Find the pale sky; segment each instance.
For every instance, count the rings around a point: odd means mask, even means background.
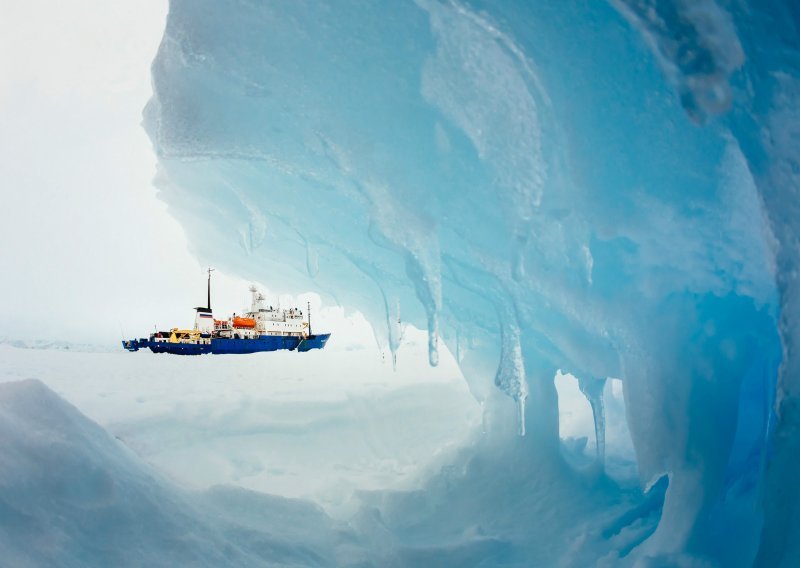
[[[169,215],[152,184],[157,160],[141,124],[142,110],[151,94],[150,66],[162,37],[168,5],[166,0],[71,0],[62,2],[1,0],[3,17],[0,21],[0,173],[3,209],[0,229],[2,276],[0,280],[0,339],[40,339],[108,343],[116,342],[123,332],[128,336],[146,335],[157,324],[162,327],[187,326],[193,322],[192,307],[205,303],[204,261],[188,254],[185,233]],[[223,315],[242,310],[249,297],[248,282],[218,272],[214,272],[212,305]]]

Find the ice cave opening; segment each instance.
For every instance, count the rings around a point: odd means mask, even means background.
[[[630,0],[496,3],[487,0],[337,1],[170,0],[166,28],[152,68],[153,94],[142,119],[159,164],[155,184],[170,213],[182,225],[193,253],[229,274],[265,283],[277,294],[314,289],[326,302],[361,312],[394,368],[402,374],[411,332],[424,335],[413,356],[458,369],[460,391],[450,383],[423,400],[412,385],[392,400],[404,410],[404,421],[381,421],[379,400],[344,394],[321,411],[327,419],[297,429],[324,439],[324,423],[362,437],[373,451],[375,432],[433,453],[432,466],[417,484],[355,487],[337,519],[312,498],[273,495],[242,485],[186,494],[140,463],[116,439],[36,380],[0,386],[0,425],[20,438],[0,438],[8,469],[20,484],[30,464],[41,463],[80,482],[65,489],[58,476],[38,475],[30,484],[59,495],[57,517],[82,519],[57,534],[63,541],[110,528],[84,512],[100,508],[136,535],[145,551],[166,550],[173,556],[142,556],[144,564],[164,558],[192,563],[381,566],[793,566],[800,557],[800,491],[796,482],[800,444],[800,271],[800,7],[790,0]],[[209,436],[224,429],[250,435],[253,416],[271,413],[295,416],[293,402],[248,401],[244,395],[231,412],[208,413]],[[0,517],[13,515],[22,534],[48,515],[38,491],[0,493]],[[120,559],[111,548],[74,546],[72,560],[101,564]],[[245,451],[233,468],[244,477],[260,475],[258,460]],[[133,523],[126,503],[163,530],[164,538]],[[439,454],[420,431],[436,431],[455,443]],[[323,373],[366,374],[367,366],[344,363]],[[386,469],[402,477],[402,468],[386,449]],[[34,415],[52,411],[38,426]],[[432,420],[437,411],[455,420]]]
[[[745,4],[616,1],[525,4],[422,0],[385,6],[352,2],[315,5],[172,0],[164,38],[153,66],[154,95],[145,112],[145,125],[159,157],[158,187],[199,252],[235,273],[267,278],[277,287],[303,282],[364,313],[382,344],[396,352],[402,320],[428,331],[428,359],[436,366],[440,341],[449,347],[484,414],[484,434],[418,493],[381,498],[369,505],[408,558],[471,557],[494,563],[610,562],[743,563],[783,557],[792,513],[774,491],[793,469],[786,460],[794,441],[795,285],[797,208],[796,95],[797,12],[789,3]],[[556,371],[573,375],[592,410],[597,465],[608,461],[608,417],[619,423],[618,377],[639,479],[634,489],[604,474],[589,478],[562,459]],[[724,534],[749,535],[731,544]],[[782,412],[772,412],[776,391]]]

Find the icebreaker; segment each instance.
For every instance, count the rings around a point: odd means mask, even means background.
[[[639,555],[668,559],[681,556],[770,565],[798,558],[795,515],[800,333],[797,308],[800,81],[797,4],[789,1],[621,0],[606,2],[510,2],[418,0],[414,2],[171,0],[166,30],[153,69],[154,94],[145,111],[145,123],[159,158],[158,187],[198,254],[225,269],[281,287],[302,283],[366,314],[380,343],[396,353],[405,322],[429,330],[429,363],[436,365],[440,339],[456,354],[471,391],[484,405],[488,433],[524,434],[545,459],[559,460],[558,402],[553,380],[558,369],[578,377],[597,417],[598,460],[602,460],[602,397],[593,381],[623,379],[627,417],[644,489],[669,481],[658,527],[638,548]],[[719,544],[732,531],[749,536],[726,548]]]

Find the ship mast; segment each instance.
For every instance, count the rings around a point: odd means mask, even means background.
[[[211,312],[210,291],[211,272],[215,270],[210,267],[208,269],[208,279],[207,300],[207,308],[209,312]]]

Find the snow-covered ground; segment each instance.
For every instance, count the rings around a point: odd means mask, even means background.
[[[95,566],[344,566],[374,564],[349,527],[328,517],[319,507],[307,501],[265,495],[233,487],[217,487],[205,492],[192,492],[176,486],[134,454],[128,448],[38,380],[27,380],[0,384],[0,565],[18,568],[46,566],[74,567]]]
[[[68,349],[62,344],[0,344],[0,383],[37,378],[131,448],[137,454],[181,485],[200,490],[217,484],[230,484],[265,493],[314,499],[333,513],[349,514],[351,493],[357,490],[410,489],[451,457],[453,449],[473,443],[481,428],[481,412],[448,352],[437,369],[426,366],[424,334],[411,330],[418,336],[401,347],[396,371],[374,348],[334,349],[306,353],[280,352],[234,357],[182,357],[93,349],[91,345]],[[561,434],[569,446],[586,444],[586,456],[595,453],[592,413],[572,376],[560,375],[555,379],[560,398]],[[619,463],[628,477],[634,460],[617,381],[606,388],[607,434],[610,472]]]
[[[480,411],[451,359],[435,369],[409,363],[415,349],[425,349],[424,343],[405,347],[396,370],[372,348],[360,352],[329,350],[300,354],[292,352],[263,353],[236,357],[174,357],[142,352],[86,352],[57,349],[24,349],[0,344],[0,382],[34,378],[42,381],[150,463],[185,487],[200,488],[229,483],[261,492],[292,497],[311,497],[335,512],[345,505],[354,489],[412,488],[425,468],[449,450],[466,443],[480,425]]]
[[[425,363],[425,335],[414,328],[398,354],[398,369],[371,346],[346,346],[301,354],[290,352],[261,353],[237,357],[176,357],[143,352],[131,353],[89,345],[73,345],[50,342],[0,342],[0,383],[37,378],[131,448],[135,453],[182,485],[200,490],[217,484],[230,484],[265,493],[314,499],[333,513],[350,514],[349,497],[355,490],[411,489],[451,458],[454,449],[473,443],[481,428],[481,411],[447,350],[439,367],[431,368]],[[557,375],[562,438],[569,448],[585,446],[587,458],[595,452],[594,425],[589,404],[580,392],[573,377]],[[606,392],[608,462],[610,473],[632,478],[635,459],[625,423],[620,381],[609,381]]]
[[[523,438],[500,441],[483,434],[482,413],[447,349],[436,369],[427,366],[425,333],[410,327],[398,355],[397,369],[374,348],[342,341],[323,351],[262,353],[244,356],[179,357],[53,342],[0,342],[0,419],[6,420],[0,444],[13,459],[0,462],[0,499],[8,508],[0,511],[0,525],[21,533],[0,547],[22,565],[52,562],[137,565],[119,549],[134,552],[146,563],[285,565],[451,565],[467,558],[495,563],[520,557],[544,562],[563,557],[573,566],[608,552],[612,560],[652,532],[653,524],[647,502],[642,513],[618,383],[610,381],[605,391],[609,473],[612,479],[597,476],[591,464],[595,452],[592,413],[573,377],[557,375],[565,462],[558,466]],[[165,539],[153,531],[132,529],[124,519],[131,501],[143,503],[133,514],[144,523],[167,527]],[[95,542],[106,517],[116,518],[104,531],[119,550]],[[513,518],[538,525],[535,537]],[[598,483],[608,487],[599,500],[590,495]],[[528,488],[522,495],[510,490],[519,483]],[[173,557],[159,558],[161,548]]]

